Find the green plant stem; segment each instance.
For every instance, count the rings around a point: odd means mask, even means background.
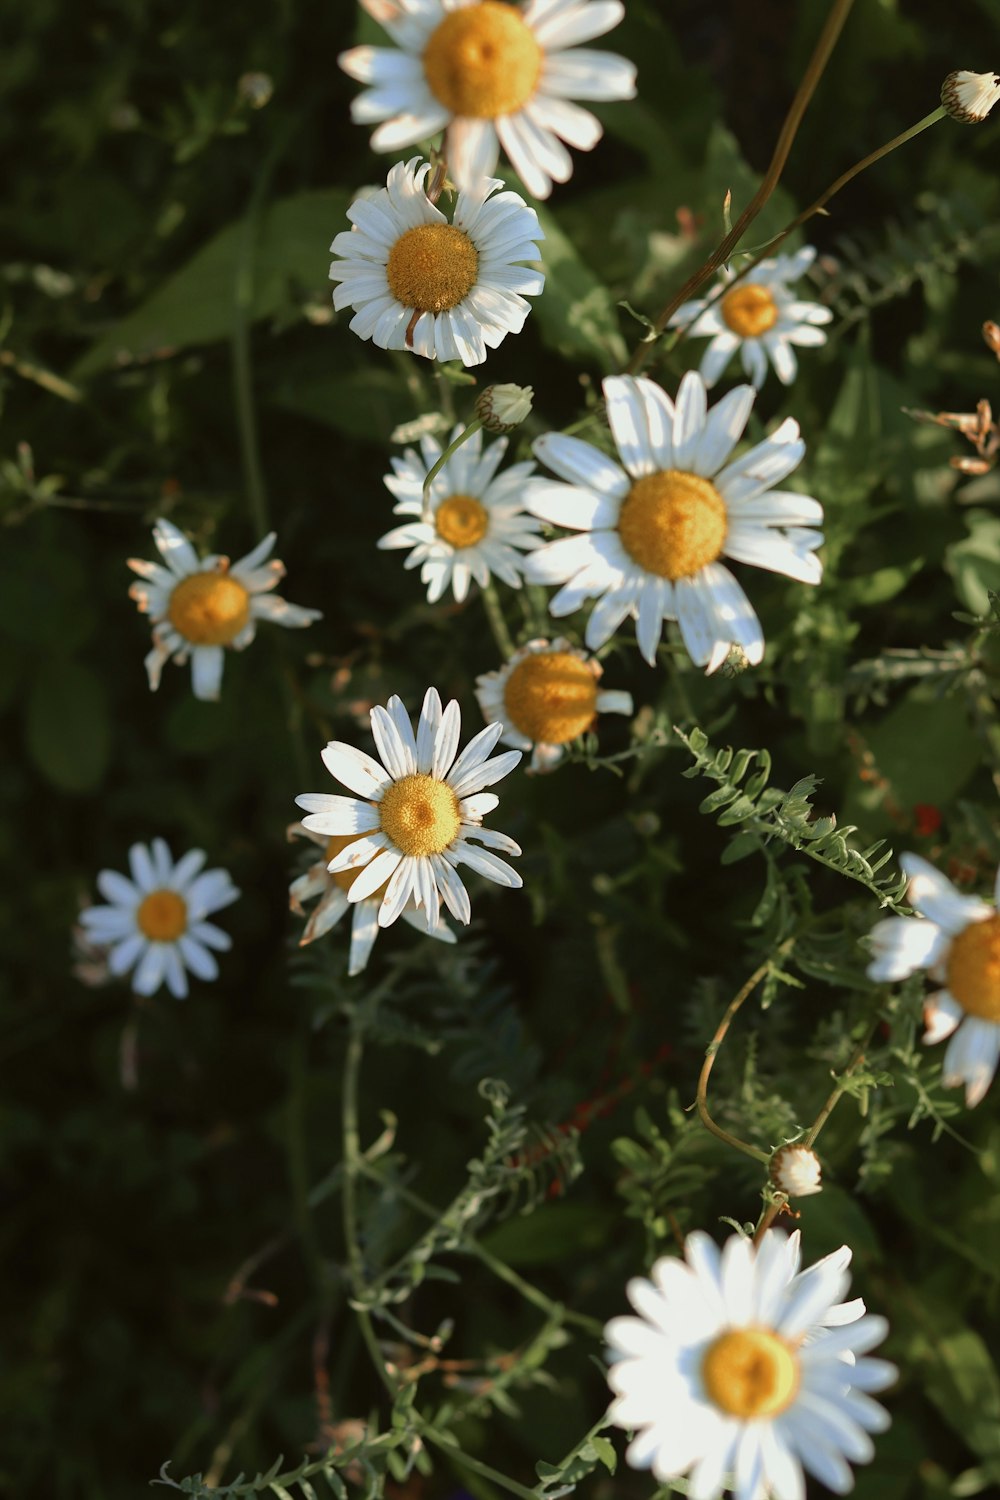
[[[515,648],[505,620],[496,588],[491,578],[481,589],[483,601],[491,631],[500,654],[505,662],[513,655]]]
[[[770,164],[760,186],[729,232],[701,266],[671,299],[654,320],[655,334],[661,334],[678,308],[696,292],[730,258],[749,226],[760,213],[777,186],[799,127],[853,5],[853,0],[834,0],[817,43],[783,123]],[[626,373],[635,374],[644,366],[656,340],[645,340],[638,344],[626,368]]]
[[[474,418],[443,450],[440,456],[428,471],[425,477],[422,488],[423,516],[425,520],[429,518],[428,502],[429,492],[434,480],[452,455],[477,432],[481,430],[483,424],[480,419]]]
[[[538,1500],[537,1492],[524,1486],[488,1465],[466,1453],[452,1443],[442,1438],[433,1427],[421,1420],[418,1424],[420,1433],[423,1437],[451,1459],[455,1466],[469,1470],[524,1500]]]
[[[698,1082],[696,1101],[699,1116],[708,1130],[729,1145],[765,1165],[770,1161],[770,1154],[739,1139],[718,1125],[708,1110],[707,1098],[708,1084],[716,1056],[736,1015],[746,1000],[777,962],[791,950],[795,939],[788,939],[756,969],[729,1004],[707,1049]]]

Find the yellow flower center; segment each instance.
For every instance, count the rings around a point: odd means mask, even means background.
[[[363,836],[356,834],[336,835],[329,837],[326,848],[326,863],[328,864],[347,847]],[[360,873],[357,867],[327,874],[344,893],[348,892]],[[373,894],[369,899],[381,900],[388,884],[388,879]]]
[[[431,92],[453,114],[460,117],[489,118],[518,112],[536,91],[545,54],[531,30],[514,7],[491,0],[450,12],[433,31],[423,54],[424,73]]]
[[[187,927],[187,905],[181,896],[172,890],[166,888],[153,891],[144,898],[137,909],[136,918],[140,930],[149,940],[157,942],[173,942],[185,932]]]
[[[742,338],[756,338],[769,331],[775,324],[778,318],[778,310],[772,294],[766,287],[751,283],[742,283],[722,297],[721,314],[728,328]]]
[[[504,706],[515,728],[535,743],[561,745],[583,734],[593,722],[596,710],[597,688],[595,676],[586,663],[568,652],[553,651],[526,656],[511,672],[504,690]]]
[[[727,511],[722,497],[708,480],[687,472],[666,469],[639,479],[633,484],[620,512],[618,530],[626,551],[645,570],[671,580],[691,576],[721,555],[727,531]]]
[[[227,572],[196,572],[181,580],[172,591],[168,607],[168,618],[180,635],[195,645],[229,645],[248,622],[250,611],[248,591]]]
[[[404,232],[391,248],[386,269],[389,288],[399,304],[417,311],[438,313],[453,308],[465,298],[476,283],[479,261],[478,253],[469,236],[453,225],[436,223],[419,225]]]
[[[474,497],[458,493],[447,498],[439,505],[434,516],[435,528],[439,537],[453,547],[462,548],[474,546],[485,536],[489,525],[489,514],[485,506]]]
[[[744,1419],[770,1418],[784,1411],[794,1400],[799,1384],[798,1362],[790,1346],[770,1330],[763,1328],[729,1329],[717,1337],[708,1348],[703,1358],[701,1372],[707,1396],[722,1412]]]
[[[439,853],[451,844],[460,828],[460,817],[457,798],[450,785],[427,774],[415,773],[406,776],[395,782],[387,789],[378,805],[381,829],[406,856],[426,856]]]
[[[947,963],[947,982],[949,991],[968,1014],[1000,1024],[1000,914],[979,922],[971,923],[953,939]]]

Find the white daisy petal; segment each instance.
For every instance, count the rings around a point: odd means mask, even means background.
[[[967,1106],[971,1108],[980,1103],[990,1087],[1000,1059],[1000,1024],[967,1014],[948,1044],[942,1070],[942,1081],[947,1088],[965,1085]]]
[[[590,490],[607,499],[621,500],[628,492],[629,480],[618,465],[592,445],[574,437],[556,433],[547,433],[535,439],[532,448],[537,457],[564,480]]]
[[[874,958],[867,968],[867,975],[878,982],[890,982],[905,978],[920,968],[929,969],[942,960],[949,946],[949,936],[933,922],[922,918],[890,917],[876,924],[869,936]]]
[[[992,908],[978,898],[961,895],[949,879],[922,857],[911,853],[904,853],[900,858],[900,864],[909,881],[907,892],[908,900],[922,915],[926,916],[949,936],[955,936],[971,922],[983,920],[992,914]]]
[[[947,990],[941,990],[926,998],[924,1008],[925,1032],[922,1040],[928,1044],[937,1043],[949,1037],[965,1016],[964,1010]]]
[[[327,769],[336,780],[360,797],[377,800],[391,783],[391,779],[382,766],[365,753],[343,742],[329,742],[321,752],[321,758]]]

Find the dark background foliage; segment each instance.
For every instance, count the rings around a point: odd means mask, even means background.
[[[728,864],[731,832],[697,810],[710,785],[681,777],[692,761],[668,726],[698,721],[716,744],[769,747],[777,786],[817,774],[816,810],[937,860],[968,886],[988,890],[998,857],[994,643],[988,590],[1000,588],[1000,484],[947,468],[962,440],[909,421],[901,407],[967,411],[996,391],[997,365],[978,332],[998,303],[1000,125],[938,125],[849,187],[812,235],[822,254],[812,290],[836,309],[831,338],[789,393],[769,382],[754,420],[796,415],[809,447],[797,484],[828,506],[828,580],[815,592],[759,573],[750,584],[769,639],[765,667],[745,677],[647,669],[624,631],[605,663],[607,683],[634,692],[641,754],[613,771],[580,758],[551,778],[511,777],[494,821],[524,845],[522,894],[478,886],[472,930],[448,953],[398,928],[380,939],[367,977],[348,984],[340,930],[300,959],[286,909],[294,794],[330,787],[317,752],[333,736],[367,744],[367,706],[397,691],[414,711],[428,682],[461,701],[469,733],[479,727],[472,682],[497,659],[480,601],[430,608],[398,557],[374,550],[391,512],[382,481],[392,429],[441,403],[431,368],[360,343],[330,311],[326,251],[355,187],[385,175],[347,111],[353,90],[335,56],[369,27],[346,0],[275,0],[236,7],[129,0],[82,6],[39,0],[3,17],[0,521],[0,846],[4,854],[0,1277],[0,1494],[111,1500],[140,1493],[163,1461],[219,1480],[328,1440],[314,1366],[329,1371],[332,1421],[386,1419],[347,1296],[337,1191],[308,1195],[339,1163],[343,1004],[378,983],[388,988],[363,1080],[364,1143],[396,1117],[386,1176],[443,1208],[486,1141],[481,1079],[502,1079],[534,1123],[473,1223],[484,1245],[559,1302],[600,1319],[624,1309],[624,1283],[690,1228],[758,1214],[757,1169],[701,1132],[689,1110],[703,1048],[732,993],[789,932],[809,931],[719,1055],[712,1100],[725,1125],[767,1148],[812,1120],[868,1015],[882,1016],[869,1067],[822,1137],[829,1190],[802,1205],[807,1256],[852,1242],[860,1291],[893,1320],[894,1425],[857,1487],[863,1497],[975,1495],[999,1484],[997,1088],[972,1117],[939,1084],[940,1054],[916,1046],[920,986],[892,999],[867,986],[862,938],[879,912],[870,889],[776,845]],[[512,447],[577,418],[644,329],[618,303],[653,314],[717,239],[726,188],[742,207],[763,168],[826,7],[783,0],[712,5],[635,0],[608,45],[639,61],[639,100],[601,110],[608,136],[545,208],[547,287],[523,333],[490,357],[487,378],[533,384],[537,409]],[[417,1404],[457,1403],[461,1446],[529,1486],[599,1419],[606,1396],[584,1332],[504,1392],[483,1362],[531,1340],[541,1315],[475,1258],[442,1250],[395,1314],[426,1334],[453,1319],[447,1357],[474,1362],[473,1375],[430,1369]],[[996,65],[997,0],[858,0],[772,203],[749,236],[761,241],[854,160],[930,111],[947,71]],[[90,989],[71,975],[70,931],[100,868],[124,868],[129,843],[158,834],[229,869],[244,895],[224,916],[235,941],[217,985],[195,986],[189,1003],[135,1001],[121,983]],[[151,698],[142,667],[149,629],[127,598],[126,556],[151,556],[150,522],[167,514],[203,546],[238,556],[257,541],[266,511],[288,568],[287,597],[325,612],[307,634],[264,629],[250,653],[228,657],[221,704],[198,704],[177,667]],[[403,1258],[426,1225],[396,1194],[363,1199],[364,1251],[373,1274]],[[442,1458],[407,1493],[498,1492]],[[272,1253],[248,1278],[268,1299],[225,1296],[242,1263],[265,1245]],[[627,1473],[584,1481],[595,1495],[650,1492],[650,1481]],[[649,366],[669,389],[698,351],[684,345]],[[614,720],[602,727],[600,753],[624,750],[629,730]],[[252,72],[272,81],[271,101],[255,106]],[[475,392],[450,392],[462,415]]]

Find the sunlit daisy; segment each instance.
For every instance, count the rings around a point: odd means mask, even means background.
[[[771,1159],[769,1173],[772,1183],[789,1197],[794,1198],[816,1194],[822,1190],[822,1170],[818,1155],[808,1147],[796,1144],[789,1144],[776,1151]]]
[[[417,158],[389,170],[386,187],[369,197],[356,199],[347,210],[353,229],[337,233],[330,250],[343,258],[332,263],[329,278],[340,283],[333,292],[334,307],[356,309],[349,328],[384,349],[407,349],[431,359],[460,360],[467,366],[484,362],[488,348],[496,348],[508,333],[520,331],[531,308],[525,297],[541,293],[545,281],[542,272],[516,263],[537,260],[542,233],[536,214],[516,192],[500,191],[503,182],[485,176],[458,195],[451,222],[427,196],[424,188],[430,164]]]
[[[227,951],[231,946],[231,937],[205,918],[235,901],[240,894],[224,869],[201,870],[207,856],[201,850],[191,850],[175,863],[163,838],[154,838],[150,846],[137,842],[128,852],[132,878],[104,869],[97,877],[97,888],[109,904],[87,908],[79,914],[81,923],[90,941],[109,948],[108,962],[111,973],[120,976],[130,973],[133,992],[151,996],[163,983],[177,999],[186,997],[188,990],[186,970],[203,980],[215,980],[219,970],[211,950]]]
[[[983,1099],[992,1081],[1000,1058],[1000,911],[1000,870],[994,886],[994,904],[960,893],[946,877],[917,854],[902,854],[900,863],[909,880],[907,898],[920,917],[890,917],[876,924],[870,936],[875,957],[868,969],[869,978],[882,982],[898,981],[924,969],[939,987],[925,999],[925,1042],[935,1043],[951,1037],[943,1062],[943,1083],[951,1088],[965,1083],[966,1102],[971,1108]]]
[[[188,539],[170,522],[161,518],[153,528],[154,541],[167,566],[141,559],[128,559],[128,566],[145,581],[132,584],[128,592],[143,613],[149,614],[153,622],[153,647],[145,660],[151,690],[157,690],[163,666],[170,657],[180,664],[191,656],[193,693],[199,700],[219,699],[226,646],[241,651],[253,641],[259,619],[289,627],[305,627],[321,617],[321,611],[296,606],[270,593],[285,575],[285,567],[279,560],[265,561],[275,545],[276,533],[269,533],[257,547],[233,565],[225,556],[209,555],[200,559]]]
[[[298,916],[305,916],[302,903],[320,897],[307,922],[299,941],[301,946],[308,945],[332,929],[351,907],[347,894],[357,876],[356,870],[339,870],[331,875],[327,866],[355,839],[354,835],[326,837],[312,832],[300,823],[294,823],[288,829],[289,838],[302,836],[323,849],[324,855],[291,883],[289,890],[289,908]],[[366,968],[378,931],[378,910],[385,890],[384,886],[353,906],[348,967],[348,975],[354,977]],[[422,933],[428,934],[426,914],[417,910],[412,903],[401,914],[402,919]],[[455,943],[455,934],[440,916],[437,925],[430,930],[429,935],[447,943]]]
[[[966,70],[958,70],[949,74],[943,84],[941,94],[942,104],[951,117],[963,123],[979,123],[986,118],[1000,99],[1000,76],[996,73],[978,73]]]
[[[796,421],[787,419],[765,440],[730,462],[756,397],[752,386],[737,386],[708,411],[704,382],[696,372],[686,373],[674,404],[657,384],[645,378],[611,377],[603,382],[608,416],[621,463],[577,438],[556,433],[543,435],[532,445],[537,456],[565,482],[531,479],[524,499],[527,508],[548,522],[583,533],[548,543],[525,560],[525,577],[534,582],[564,585],[549,602],[552,616],[570,615],[592,596],[598,599],[586,625],[586,645],[594,650],[608,640],[626,617],[635,617],[638,646],[645,659],[654,665],[664,620],[676,620],[691,659],[716,671],[735,645],[754,666],[764,658],[762,626],[739,583],[719,559],[724,557],[773,571],[806,583],[819,583],[822,567],[814,551],[822,544],[822,532],[808,528],[822,520],[822,508],[814,498],[772,489],[798,465],[805,451]]]
[[[600,690],[601,663],[561,637],[551,641],[540,639],[532,640],[515,652],[500,670],[478,676],[475,692],[486,721],[503,723],[502,742],[524,751],[532,750],[531,771],[550,771],[563,758],[567,745],[591,729],[600,713],[632,714],[633,702],[629,692]]]
[[[806,273],[817,254],[812,247],[805,247],[794,254],[763,260],[727,291],[726,286],[736,273],[723,271],[721,287],[707,299],[697,299],[684,303],[671,318],[669,326],[687,327],[691,337],[711,337],[701,362],[701,373],[707,387],[713,386],[738,350],[745,375],[759,388],[767,376],[768,359],[782,384],[792,384],[798,371],[794,347],[817,347],[827,342],[821,326],[832,321],[833,313],[822,304],[800,300],[788,286]]]
[[[450,585],[457,600],[465,599],[472,579],[483,587],[493,574],[512,587],[521,587],[524,552],[539,545],[540,522],[523,508],[524,483],[536,470],[532,461],[516,463],[497,477],[497,470],[508,444],[502,436],[483,449],[481,429],[455,450],[432,481],[427,499],[428,519],[424,519],[423,487],[427,474],[441,456],[442,448],[432,436],[423,436],[419,455],[412,447],[390,461],[394,472],[384,477],[386,486],[397,499],[393,514],[411,518],[382,537],[377,545],[383,549],[412,548],[404,564],[408,570],[419,566],[421,582],[428,586],[428,600],[435,603]],[[453,441],[464,428],[457,426],[448,441]]]
[[[888,1413],[866,1393],[883,1389],[895,1379],[895,1367],[866,1355],[888,1332],[885,1318],[866,1315],[863,1301],[840,1302],[848,1288],[851,1252],[846,1246],[800,1272],[800,1235],[770,1230],[757,1249],[743,1236],[732,1236],[721,1252],[707,1235],[696,1231],[685,1239],[685,1258],[665,1257],[653,1264],[651,1279],[635,1278],[627,1285],[628,1297],[640,1317],[616,1317],[605,1329],[613,1360],[608,1379],[617,1396],[609,1412],[614,1423],[636,1432],[626,1454],[632,1467],[650,1469],[661,1484],[688,1473],[686,1493],[693,1500],[711,1500],[730,1487],[738,1500],[805,1500],[804,1468],[838,1494],[854,1487],[850,1462],[869,1462],[875,1452],[869,1434],[889,1427]]]
[[[393,48],[360,46],[341,54],[340,65],[353,78],[370,86],[352,103],[352,118],[359,123],[381,122],[370,140],[375,151],[396,151],[445,130],[449,175],[463,189],[495,171],[501,146],[529,192],[540,198],[548,197],[553,182],[566,182],[572,174],[572,161],[562,142],[581,150],[593,149],[603,132],[597,117],[569,100],[608,101],[629,99],[635,96],[635,66],[620,56],[579,46],[614,29],[625,13],[621,0],[528,0],[522,7],[490,0],[360,0],[396,44]]]
[[[489,758],[503,727],[494,723],[478,733],[461,754],[457,754],[461,725],[459,705],[454,699],[443,709],[437,690],[427,689],[415,734],[400,698],[371,709],[372,734],[383,764],[344,742],[330,742],[321,754],[328,771],[357,796],[347,797],[319,793],[298,795],[295,802],[308,813],[302,826],[320,835],[351,838],[329,864],[329,872],[360,871],[346,894],[351,905],[385,889],[378,910],[378,926],[387,927],[412,903],[424,911],[428,929],[438,925],[441,900],[460,923],[470,922],[470,902],[457,870],[462,864],[508,889],[521,887],[521,876],[492,850],[518,856],[521,848],[508,836],[481,826],[481,819],[498,805],[498,796],[483,790],[505,776],[522,759],[519,750]],[[489,847],[477,848],[472,839]]]

